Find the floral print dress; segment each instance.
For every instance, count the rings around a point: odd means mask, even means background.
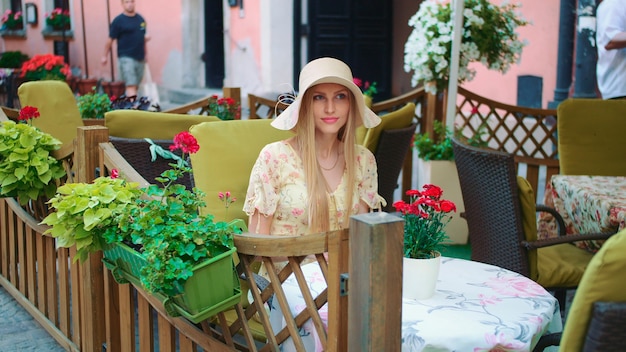
[[[287,141],[280,141],[266,145],[262,150],[251,172],[250,181],[243,209],[250,217],[257,210],[265,216],[273,216],[270,235],[304,235],[310,233],[308,225],[307,198],[307,192],[303,164],[299,156]],[[357,214],[360,200],[364,201],[371,209],[376,209],[387,203],[377,192],[378,184],[376,162],[372,153],[363,146],[356,145],[356,184],[352,205],[348,211],[352,214]],[[348,224],[343,224],[346,190],[345,172],[337,189],[327,195],[329,201],[331,230],[336,230],[348,227]]]

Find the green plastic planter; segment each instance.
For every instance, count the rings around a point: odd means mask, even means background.
[[[233,306],[239,301],[241,293],[232,258],[237,249],[233,248],[222,253],[197,265],[192,269],[193,274],[185,283],[183,293],[172,297],[159,293],[154,294],[163,304],[168,314],[173,317],[183,316],[193,322],[197,323]],[[135,250],[124,244],[117,244],[105,250],[103,261],[118,283],[131,283],[141,286],[140,277],[141,268],[146,264],[145,259]]]

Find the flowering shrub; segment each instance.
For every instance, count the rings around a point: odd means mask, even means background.
[[[23,29],[23,18],[21,10],[13,13],[11,9],[7,9],[4,13],[1,20],[2,24],[2,29]]]
[[[60,148],[61,142],[50,135],[41,131],[37,128],[30,125],[30,120],[39,117],[39,112],[35,107],[26,106],[20,110],[18,119],[26,123],[17,123],[13,121],[4,121],[0,126],[0,195],[4,197],[16,197],[23,206],[30,200],[35,200],[42,196],[53,196],[56,190],[56,180],[66,175],[61,162],[50,156],[52,152]]]
[[[220,98],[216,95],[214,95],[209,98],[207,111],[209,115],[218,117],[223,120],[230,120],[239,119],[241,114],[241,109],[240,104],[230,97],[226,98]]]
[[[443,192],[440,187],[430,184],[425,184],[422,191],[414,190],[409,190],[405,193],[410,197],[410,203],[408,204],[402,200],[394,203],[393,206],[400,212],[405,221],[404,232],[404,258],[425,259],[435,257],[435,252],[440,251],[442,246],[448,238],[444,228],[451,219],[450,212],[456,212],[456,207],[454,203],[448,200],[440,199]]]
[[[525,44],[519,40],[516,29],[529,23],[515,12],[520,5],[506,3],[501,6],[491,4],[489,0],[465,0],[464,21],[460,50],[458,83],[470,81],[475,77],[475,70],[467,66],[472,62],[480,62],[489,69],[506,73],[510,65],[519,61],[522,49]],[[411,82],[413,86],[423,82],[426,91],[433,94],[446,88],[449,77],[449,64],[453,35],[453,12],[451,1],[433,0],[423,0],[416,14],[411,17],[409,24],[413,29],[405,45],[404,67],[406,72],[414,71]]]
[[[354,77],[353,82],[362,90],[364,95],[371,97],[373,97],[378,92],[376,87],[377,83],[378,82],[372,82],[371,85],[369,81],[365,81],[365,83],[363,83],[362,79]]]
[[[51,54],[39,54],[24,62],[21,68],[21,77],[24,77],[28,80],[65,80],[71,73],[69,66],[64,61],[64,57]]]
[[[69,29],[71,21],[70,18],[69,10],[64,10],[61,8],[54,8],[50,14],[45,13],[46,20],[46,24],[54,29],[60,30],[61,29]]]

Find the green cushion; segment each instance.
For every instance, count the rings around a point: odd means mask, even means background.
[[[550,288],[557,287],[576,287],[581,279],[586,268],[593,255],[593,254],[585,250],[579,248],[571,244],[561,244],[537,249],[537,282],[544,287]]]
[[[624,254],[626,250],[626,230],[622,230],[607,240],[593,257],[584,273],[576,292],[568,314],[563,333],[560,346],[560,351],[581,351],[584,343],[592,313],[593,303],[598,301],[621,302],[626,302],[626,291],[623,286],[626,281],[626,260]]]
[[[191,127],[190,131],[198,141],[200,149],[197,153],[191,155],[193,174],[196,186],[206,193],[206,207],[201,209],[201,213],[214,215],[217,221],[228,221],[238,218],[247,220],[248,216],[242,210],[252,168],[262,148],[269,143],[288,138],[294,134],[289,131],[278,130],[270,125],[272,120],[266,119],[255,119],[253,120],[244,120],[222,121],[198,124]],[[218,193],[229,191],[236,200],[227,210],[218,197]]]
[[[175,114],[169,113],[122,109],[110,111],[105,114],[105,126],[109,128],[109,136],[138,139],[143,138],[170,140],[177,134],[183,131],[188,131],[190,126],[204,122],[221,121],[218,117],[202,115]]]
[[[529,182],[523,176],[517,176],[517,180],[518,194],[520,201],[522,216],[522,222],[524,234],[527,241],[535,241],[537,237],[536,205],[534,192]],[[537,250],[528,250],[530,278],[536,281],[538,276],[537,263]]]
[[[44,80],[27,82],[20,85],[18,89],[18,94],[21,106],[32,106],[37,108],[41,116],[32,120],[32,125],[53,136],[58,139],[65,145],[69,144],[76,138],[77,132],[77,128],[84,125],[78,109],[76,100],[71,90],[66,82],[57,80]]]
[[[381,122],[378,126],[368,129],[364,138],[363,145],[374,153],[378,145],[380,135],[383,130],[404,128],[410,126],[415,115],[415,103],[409,102],[403,107],[397,110],[381,116]],[[357,129],[357,142],[359,139],[359,133]]]
[[[362,145],[365,139],[368,129],[362,125],[360,125],[356,130],[356,143]],[[363,96],[365,103],[365,105],[369,108],[371,108],[373,101],[372,97],[364,95]]]
[[[557,124],[560,173],[568,175],[592,175],[621,176],[626,175],[626,145],[623,141],[623,133],[626,128],[626,100],[578,99],[568,99],[559,104],[557,110]]]

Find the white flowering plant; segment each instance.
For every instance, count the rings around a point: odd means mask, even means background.
[[[489,69],[506,73],[512,64],[520,61],[522,48],[527,44],[519,39],[516,29],[529,23],[516,11],[520,8],[518,4],[505,3],[499,7],[488,0],[465,0],[464,21],[460,50],[458,83],[472,80],[476,74],[475,70],[469,67],[470,62],[480,62]],[[411,17],[408,23],[413,29],[405,44],[404,68],[406,72],[414,71],[411,82],[414,87],[423,82],[426,91],[434,94],[446,88],[449,78],[449,64],[453,35],[454,9],[450,0],[423,0],[416,14]]]

